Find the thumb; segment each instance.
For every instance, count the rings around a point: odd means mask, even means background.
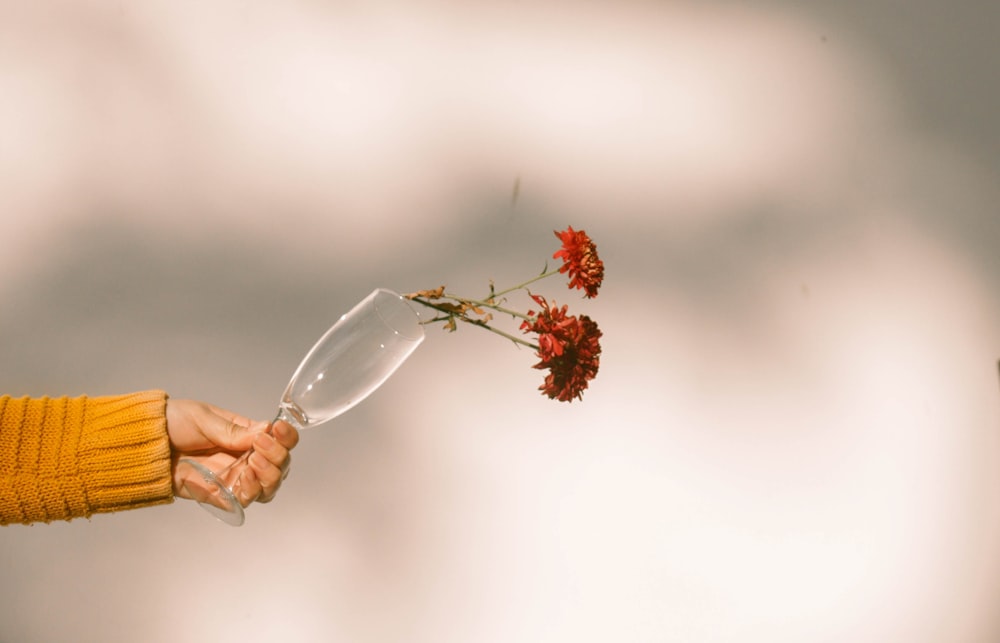
[[[215,445],[225,450],[238,451],[245,451],[250,448],[256,435],[268,428],[268,422],[254,421],[238,415],[228,415],[214,414],[202,428],[206,438]]]

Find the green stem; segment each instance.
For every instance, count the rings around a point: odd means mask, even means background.
[[[484,307],[528,321],[532,318],[520,312],[505,308],[493,303],[487,301],[467,299],[445,292],[444,297],[450,298],[456,301],[478,307]]]
[[[484,322],[470,319],[464,317],[460,317],[461,320],[470,324],[481,327],[491,332],[507,339],[517,344],[525,346],[537,351],[539,350],[539,346],[491,326]]]
[[[498,292],[491,293],[491,298],[494,298],[516,290],[522,289],[531,284],[540,280],[559,273],[559,269],[544,272],[537,276],[517,285]]]
[[[553,269],[542,273],[524,282],[500,291],[491,291],[488,301],[469,299],[449,293],[443,293],[442,298],[449,299],[460,304],[481,308],[487,308],[494,311],[527,321],[531,321],[532,317],[523,313],[495,304],[496,298],[517,290],[525,289],[528,285],[559,273],[559,269]],[[540,350],[539,346],[489,325],[486,321],[469,318],[465,313],[458,313],[445,307],[437,305],[421,297],[412,297],[411,300],[444,314],[445,318],[438,318],[431,321],[443,321],[457,318],[466,323],[478,326],[520,345],[526,346],[536,351]]]
[[[446,308],[437,305],[420,297],[413,297],[411,300],[444,314],[447,317],[430,320],[428,322],[443,321],[452,318],[456,318],[464,322],[480,327],[520,345],[526,346],[534,350],[539,350],[539,346],[530,342],[489,325],[484,321],[471,319],[463,314],[459,314]],[[460,302],[480,305],[527,320],[531,319],[526,315],[491,304],[445,295],[445,296]]]

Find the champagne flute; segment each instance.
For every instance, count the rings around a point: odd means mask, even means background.
[[[418,313],[402,295],[385,289],[376,289],[336,322],[316,343],[301,362],[280,399],[276,420],[286,421],[300,430],[317,426],[340,415],[365,399],[388,379],[425,338]],[[222,471],[213,472],[201,464],[189,459],[180,459],[178,467],[190,467],[186,489],[202,507],[222,521],[234,526],[242,525],[245,519],[244,508],[235,495],[252,448]]]

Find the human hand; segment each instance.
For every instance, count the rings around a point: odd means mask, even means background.
[[[283,421],[275,422],[269,435],[267,422],[255,421],[203,402],[188,400],[168,399],[166,410],[167,430],[171,448],[174,496],[190,499],[195,498],[188,489],[188,482],[197,490],[198,483],[189,467],[177,467],[180,458],[196,461],[212,471],[221,472],[252,447],[254,451],[241,471],[236,466],[239,485],[234,491],[241,504],[246,506],[253,502],[270,502],[288,473],[290,462],[290,451],[299,441],[298,431],[291,425]]]

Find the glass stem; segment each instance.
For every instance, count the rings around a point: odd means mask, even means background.
[[[221,479],[226,483],[231,493],[239,500],[239,491],[243,473],[249,465],[248,462],[255,450],[252,446],[224,469],[216,474]],[[275,423],[280,420],[285,421],[297,426],[297,423],[292,421],[285,413],[284,409],[279,409],[277,416],[268,425],[263,433],[273,436],[273,428]],[[231,477],[235,474],[235,479]],[[238,473],[236,473],[237,468],[239,469]]]

